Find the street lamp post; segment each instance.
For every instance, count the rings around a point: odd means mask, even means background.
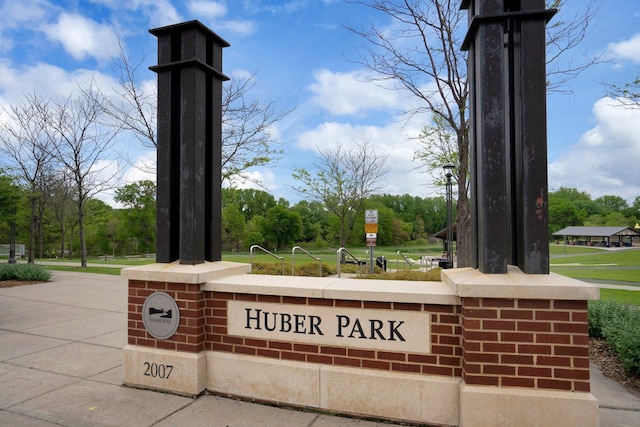
[[[452,183],[451,179],[453,175],[453,170],[455,166],[451,163],[446,163],[443,167],[447,181],[446,182],[446,202],[447,228],[445,248],[447,257],[446,260],[446,264],[442,267],[447,268],[453,268],[453,262],[454,258],[453,253],[453,224],[452,201]]]

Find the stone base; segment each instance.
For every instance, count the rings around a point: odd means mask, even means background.
[[[171,351],[139,346],[127,345],[124,349],[124,385],[134,387],[169,392],[182,395],[195,396],[203,392],[206,387],[206,353],[192,353]]]
[[[333,412],[429,424],[458,426],[459,378],[449,378],[438,376],[404,374],[270,359],[215,352],[209,352],[207,359],[207,389],[213,392],[304,407],[328,410]]]
[[[599,427],[599,412],[597,399],[590,393],[567,392],[548,390],[517,388],[499,388],[487,386],[470,386],[463,383],[460,388],[460,427],[474,427],[549,426],[561,425],[565,427]]]

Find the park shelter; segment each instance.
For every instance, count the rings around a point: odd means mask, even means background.
[[[640,244],[640,230],[623,226],[569,226],[552,234],[556,237],[563,237],[567,244],[578,245],[616,247],[631,246]]]

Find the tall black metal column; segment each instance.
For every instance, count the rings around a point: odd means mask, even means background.
[[[462,0],[462,9],[469,9],[469,29],[462,47],[469,51],[468,73],[470,86],[470,124],[472,243],[472,265],[484,273],[506,273],[508,264],[518,265],[523,272],[530,274],[545,274],[549,272],[547,193],[545,39],[545,24],[555,11],[545,9],[544,0],[513,1],[497,0]]]
[[[158,74],[157,197],[157,227],[156,260],[162,264],[179,260],[181,264],[196,264],[221,260],[221,158],[222,82],[229,79],[222,72],[222,49],[230,45],[198,21],[191,21],[175,25],[150,30],[158,39],[158,65],[150,68]]]

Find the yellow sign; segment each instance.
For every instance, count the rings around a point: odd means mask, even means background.
[[[377,233],[378,231],[378,224],[366,223],[365,226],[365,233]]]

